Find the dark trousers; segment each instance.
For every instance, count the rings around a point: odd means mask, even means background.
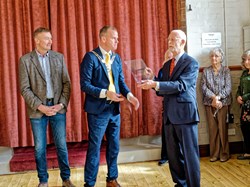
[[[177,184],[174,186],[183,187],[200,187],[200,167],[198,137],[198,127],[197,122],[187,124],[182,124],[174,125],[168,122],[164,127],[166,130],[167,145],[169,161],[169,166],[173,181]]]
[[[168,160],[167,147],[166,141],[165,130],[163,122],[162,123],[162,132],[161,136],[162,140],[161,155],[161,160]]]
[[[244,140],[244,153],[250,154],[250,124],[243,124],[242,126],[241,124],[241,129]]]
[[[84,172],[84,179],[86,184],[90,186],[94,186],[95,185],[99,167],[100,156],[100,152],[101,144],[104,134],[106,134],[107,143],[106,152],[106,159],[108,171],[107,176],[107,180],[115,180],[118,176],[118,172],[117,159],[119,151],[120,126],[120,115],[115,109],[115,104],[106,104],[105,109],[101,114],[92,114],[88,113],[87,118],[88,116],[88,126],[89,130],[88,139],[89,137],[88,147],[85,165]]]

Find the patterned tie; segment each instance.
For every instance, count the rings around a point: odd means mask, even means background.
[[[112,70],[110,62],[110,57],[109,53],[106,53],[105,61],[109,77],[109,79],[110,83],[108,89],[109,91],[116,92],[115,88],[114,83],[112,72]]]
[[[169,74],[171,76],[174,68],[175,66],[175,58],[172,58],[170,65],[170,69]]]

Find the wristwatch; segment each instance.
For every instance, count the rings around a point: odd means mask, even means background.
[[[65,108],[64,107],[64,104],[60,103],[61,109]]]

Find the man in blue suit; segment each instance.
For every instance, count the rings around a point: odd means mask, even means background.
[[[139,100],[131,93],[124,80],[124,77],[122,69],[122,62],[119,55],[113,52],[117,49],[118,41],[118,33],[116,28],[112,26],[105,26],[100,30],[99,37],[99,47],[90,52],[86,53],[81,64],[80,77],[81,90],[85,93],[85,101],[84,108],[87,114],[89,133],[88,135],[89,141],[84,173],[85,182],[84,187],[95,186],[98,171],[100,156],[100,150],[101,144],[104,134],[106,134],[107,143],[106,158],[108,169],[107,180],[106,187],[118,187],[120,186],[117,180],[118,176],[117,159],[119,151],[120,123],[120,108],[119,103],[124,100],[124,96],[134,107],[136,111],[139,106]]]
[[[164,127],[166,134],[166,139],[169,162],[169,166],[173,181],[177,184],[174,186],[183,187],[200,187],[200,164],[199,157],[198,134],[198,127],[199,117],[196,98],[196,85],[198,74],[198,62],[187,54],[185,53],[184,49],[186,42],[186,36],[184,32],[180,30],[173,30],[168,37],[168,44],[174,58],[165,63],[162,70],[162,78],[158,81],[149,80],[138,86],[144,89],[149,89],[153,88],[164,96]],[[149,67],[146,72],[153,78],[153,72]]]

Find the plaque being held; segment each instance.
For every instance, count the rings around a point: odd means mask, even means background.
[[[133,76],[137,84],[138,83],[142,83],[146,81],[147,80],[151,79],[151,72],[150,70],[152,69],[147,68],[147,67],[143,60],[141,59],[137,59],[133,60],[129,60],[124,62],[129,70]]]

